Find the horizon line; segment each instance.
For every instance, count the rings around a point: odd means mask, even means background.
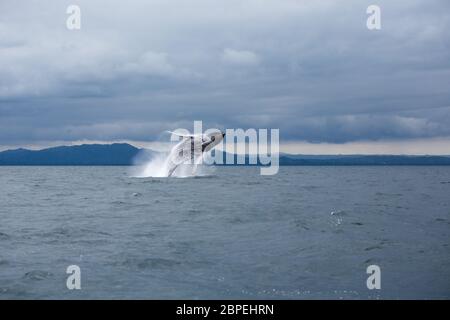
[[[113,141],[111,142],[99,141],[91,142],[84,142],[76,143],[70,142],[67,144],[61,144],[38,148],[19,147],[4,149],[0,148],[0,153],[8,151],[15,151],[19,150],[36,151],[36,152],[54,148],[63,147],[72,147],[94,145],[112,145],[116,144],[129,145],[135,148],[142,150],[146,150],[154,152],[158,152],[162,153],[168,151],[160,151],[147,147],[142,147],[131,142],[127,141]],[[425,153],[418,153],[414,154],[410,153],[299,153],[279,152],[280,156],[286,155],[287,156],[406,156],[433,156],[450,157],[450,154],[440,153],[441,154],[435,153],[431,154]],[[239,153],[235,152],[234,155],[248,155],[246,156],[257,155],[255,154]],[[227,152],[222,149],[216,149],[220,151]]]

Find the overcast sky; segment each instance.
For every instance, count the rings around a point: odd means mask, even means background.
[[[76,0],[64,1],[42,0],[0,0],[0,148],[69,144],[81,141],[127,141],[143,144],[161,140],[161,132],[183,127],[191,130],[194,120],[202,120],[205,128],[279,128],[284,150],[292,152],[335,153],[427,153],[450,154],[450,0],[388,0],[384,1],[348,0],[341,1],[271,0],[157,0]],[[366,9],[371,3],[381,6],[381,30],[371,31],[366,28]],[[81,7],[81,30],[68,30],[66,9],[71,3]]]

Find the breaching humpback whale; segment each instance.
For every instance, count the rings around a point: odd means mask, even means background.
[[[208,152],[215,146],[223,140],[225,134],[219,131],[213,133],[193,135],[187,135],[170,132],[174,135],[181,137],[182,139],[171,151],[167,160],[168,177],[170,177],[179,165],[187,163],[197,165],[201,162],[204,152]]]

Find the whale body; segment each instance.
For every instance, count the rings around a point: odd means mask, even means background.
[[[220,132],[196,135],[184,135],[171,132],[173,134],[182,138],[180,142],[172,149],[167,159],[166,165],[168,172],[168,177],[172,176],[172,175],[179,165],[184,164],[191,164],[198,165],[201,161],[204,153],[209,151],[224,139],[225,133]]]

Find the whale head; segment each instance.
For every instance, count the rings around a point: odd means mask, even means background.
[[[224,139],[225,135],[225,133],[220,131],[217,132],[209,133],[206,135],[206,143],[204,144],[205,146],[203,151],[208,151],[218,144]]]

